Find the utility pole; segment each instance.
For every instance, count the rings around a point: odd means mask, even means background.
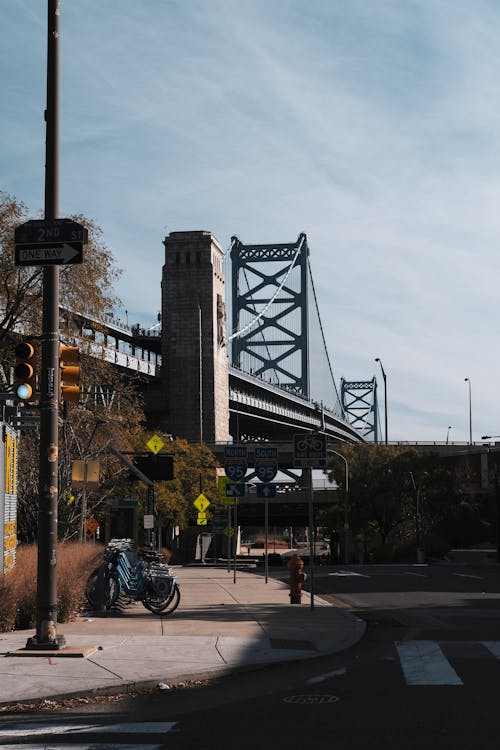
[[[58,500],[58,431],[59,391],[59,269],[57,264],[43,268],[43,302],[41,348],[40,444],[39,485],[38,543],[36,636],[28,639],[26,649],[59,649],[65,642],[64,636],[57,635],[57,522]],[[45,198],[45,221],[50,222],[58,218],[59,206],[59,23],[60,11],[59,0],[48,0],[47,55],[47,107],[45,111],[46,131]]]

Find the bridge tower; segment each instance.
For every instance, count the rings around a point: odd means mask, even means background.
[[[344,410],[349,419],[351,425],[359,431],[363,438],[368,439],[372,438],[374,442],[378,442],[378,413],[377,390],[377,382],[375,376],[369,381],[346,381],[343,377],[341,380],[341,402]]]
[[[167,432],[192,442],[205,442],[210,443],[227,441],[229,433],[229,409],[228,364],[225,329],[225,293],[222,266],[223,250],[210,231],[181,231],[171,233],[164,239],[165,255],[162,278],[162,387],[163,397],[161,427]]]
[[[309,380],[307,265],[309,252],[306,235],[301,233],[296,242],[284,244],[245,245],[236,237],[232,237],[231,256],[231,293],[232,333],[229,339],[231,343],[232,365],[246,372],[280,386],[303,398],[309,398],[310,385]]]

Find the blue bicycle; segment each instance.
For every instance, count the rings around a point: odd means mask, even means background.
[[[156,614],[171,614],[178,607],[180,600],[180,590],[176,578],[169,567],[165,564],[163,555],[149,548],[142,548],[139,559],[135,554],[131,540],[111,540],[105,551],[103,565],[95,569],[88,580],[86,590],[87,599],[92,606],[98,608],[103,598],[106,609],[112,607],[122,594],[134,601],[140,601],[150,611]]]

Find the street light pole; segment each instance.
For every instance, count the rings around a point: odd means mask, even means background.
[[[470,379],[467,377],[463,380],[468,383],[469,399],[469,444],[472,445],[472,420],[471,397],[471,383]]]
[[[385,423],[385,444],[388,445],[388,422],[387,399],[387,380],[386,375],[381,359],[377,357],[375,361],[379,363],[381,370],[383,378],[384,384],[384,401]]]
[[[450,444],[449,443],[449,435],[450,429],[453,427],[449,426],[448,425],[447,432],[446,441],[446,445]]]
[[[332,449],[328,448],[327,451],[336,455],[344,461],[345,465],[345,491],[344,514],[344,565],[349,563],[350,532],[349,519],[349,475],[347,459],[340,453]]]

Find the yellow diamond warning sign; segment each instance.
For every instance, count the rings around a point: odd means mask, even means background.
[[[200,493],[193,503],[194,505],[197,509],[201,513],[206,510],[206,509],[210,504],[210,502],[206,496],[202,493]]]
[[[164,445],[164,443],[159,436],[155,434],[150,439],[145,445],[155,454],[159,452]]]

